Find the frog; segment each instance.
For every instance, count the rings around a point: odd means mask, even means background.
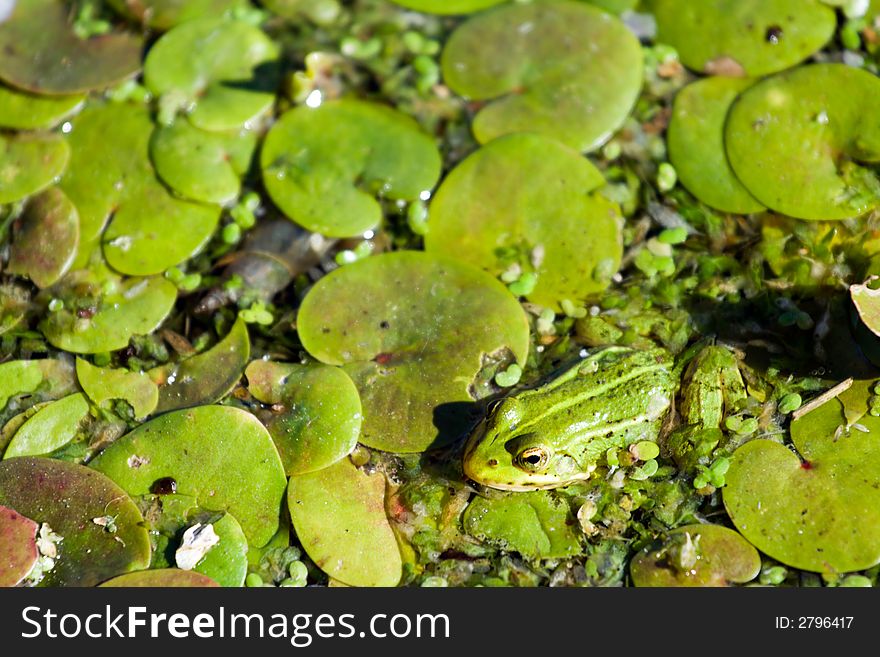
[[[519,390],[492,402],[466,442],[462,462],[464,473],[472,482],[496,489],[519,492],[559,488],[590,478],[599,466],[605,464],[605,456],[609,449],[622,449],[642,441],[657,441],[685,380],[687,389],[682,396],[682,415],[684,424],[700,428],[717,428],[728,410],[740,403],[745,391],[735,355],[722,345],[706,345],[677,362],[672,353],[661,346],[642,349],[620,346],[603,347],[561,368],[540,384]]]

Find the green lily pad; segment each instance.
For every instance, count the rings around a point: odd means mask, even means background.
[[[0,503],[37,522],[47,524],[53,532],[61,537],[52,569],[46,572],[39,586],[93,586],[116,575],[146,568],[150,561],[150,542],[146,531],[141,525],[143,518],[131,499],[112,481],[100,473],[81,465],[50,459],[34,457],[20,457],[0,462]],[[113,532],[94,520],[108,517],[113,519]]]
[[[76,208],[60,188],[54,187],[29,200],[21,220],[21,229],[16,233],[7,271],[28,277],[40,288],[49,287],[60,279],[71,267],[77,252],[79,237],[79,220]]]
[[[291,477],[288,493],[288,504],[296,534],[309,557],[328,575],[348,585],[365,587],[397,585],[402,575],[402,562],[396,538],[386,515],[384,501],[386,481],[381,473],[369,475],[359,470],[346,458],[329,467],[313,473]]]
[[[275,442],[288,475],[304,474],[325,468],[349,455],[356,446],[361,427],[362,411],[358,390],[348,375],[340,368],[322,365],[300,365],[258,360],[249,364],[245,372],[250,393],[261,402],[273,405],[272,413],[264,422]]]
[[[41,360],[22,360],[10,361],[0,364],[0,410],[4,409],[11,398],[18,395],[39,392],[38,398],[43,401],[56,399],[68,395],[76,389],[76,383],[73,366],[69,362],[56,359],[43,359]]]
[[[254,416],[237,408],[218,406],[203,406],[196,408],[168,413],[146,423],[112,444],[91,462],[92,467],[106,474],[134,496],[147,494],[158,480],[170,477],[174,479],[178,493],[196,497],[202,507],[215,511],[227,511],[238,520],[250,544],[257,546],[265,544],[277,530],[280,507],[286,482],[281,462],[270,435]]]
[[[639,41],[619,19],[595,7],[583,3],[554,1],[504,6],[475,16],[463,24],[450,36],[442,56],[442,70],[447,85],[454,91],[474,101],[490,101],[477,115],[473,124],[474,134],[482,144],[514,132],[534,132],[555,138],[583,153],[597,148],[622,126],[638,98],[643,83],[643,56]]]
[[[210,523],[220,541],[208,550],[205,555],[192,570],[209,577],[224,587],[243,587],[247,573],[248,563],[248,542],[238,521],[231,515],[227,513],[218,519],[210,518],[201,518],[203,522]]]
[[[630,572],[634,584],[639,587],[691,587],[726,586],[732,583],[745,583],[755,578],[761,570],[761,559],[757,550],[738,533],[721,525],[695,524],[677,528],[668,533],[658,545],[649,546],[640,551],[630,562]]]
[[[39,557],[36,541],[36,536],[39,528],[38,524],[7,507],[0,505],[0,587],[14,587],[23,581],[31,571]]]
[[[172,363],[155,368],[148,373],[151,378],[159,387],[159,397],[156,411],[161,413],[173,410],[217,402],[233,388],[239,380],[248,362],[250,353],[250,342],[246,323],[240,317],[233,325],[226,337],[209,350],[178,363]]]
[[[873,280],[869,279],[866,283],[851,285],[849,289],[852,306],[852,324],[858,347],[863,355],[875,365],[880,364],[880,291],[872,289]]]
[[[41,325],[41,329],[49,342],[60,349],[74,353],[87,354],[117,350],[127,346],[132,336],[148,334],[157,328],[173,308],[177,295],[177,289],[172,283],[161,277],[120,280],[111,278],[102,285],[90,280],[90,273],[83,271],[80,276],[66,278],[64,288],[57,290],[57,295],[65,304],[62,310],[50,313]],[[86,286],[91,287],[98,300],[91,317],[82,317],[74,310],[76,301]]]
[[[156,128],[151,141],[151,157],[159,177],[180,195],[195,201],[225,205],[232,203],[239,195],[241,188],[241,178],[248,170],[258,142],[255,133],[248,131],[228,133],[207,132],[194,127],[188,121],[178,120],[172,126]]]
[[[287,216],[308,229],[332,237],[356,236],[379,225],[383,213],[376,196],[397,200],[414,201],[434,187],[441,173],[441,158],[433,139],[423,132],[414,120],[388,107],[354,100],[327,102],[317,108],[302,106],[287,112],[273,127],[266,138],[261,157],[265,186],[272,199]]]
[[[64,172],[70,157],[70,149],[65,141],[57,135],[47,134],[21,134],[13,136],[0,135],[0,204],[10,203],[23,199],[48,187]]]
[[[846,424],[842,402],[833,399],[791,423],[791,437],[798,454],[781,444],[768,440],[754,440],[746,443],[734,453],[726,478],[723,499],[726,508],[738,530],[761,551],[789,566],[816,572],[846,572],[866,569],[880,562],[880,452],[877,448],[880,437],[880,419],[867,414],[859,420],[859,429],[841,430]]]
[[[89,406],[86,397],[79,392],[48,404],[27,420],[16,432],[3,454],[4,459],[23,456],[36,456],[47,455],[75,440],[82,422],[89,417]]]
[[[880,182],[873,171],[858,164],[880,162],[880,129],[874,127],[867,118],[880,100],[880,79],[866,71],[841,64],[820,64],[800,68],[763,80],[744,92],[730,110],[725,139],[730,163],[737,176],[753,196],[769,208],[799,219],[832,220],[858,216],[876,207],[880,199]]]
[[[431,205],[429,231],[424,242],[428,251],[459,259],[498,275],[514,263],[537,275],[537,285],[527,296],[533,302],[558,309],[561,299],[582,300],[607,288],[619,266],[622,255],[622,217],[616,203],[608,200],[597,191],[606,183],[598,169],[578,153],[555,141],[538,135],[520,134],[501,138],[480,149],[452,171],[440,187]]]
[[[219,587],[220,585],[209,577],[198,572],[182,570],[174,568],[139,571],[118,576],[103,583],[99,587],[148,588],[181,588],[204,587]]]
[[[721,211],[742,214],[760,212],[764,208],[739,181],[728,163],[724,142],[724,128],[729,108],[741,92],[753,84],[754,80],[735,78],[713,77],[700,80],[687,86],[677,94],[667,134],[669,158],[675,169],[682,184],[703,203]]]
[[[261,0],[261,4],[267,9],[279,16],[295,20],[305,17],[319,25],[327,25],[333,23],[338,17],[340,13],[340,5],[338,0]]]
[[[157,95],[187,111],[189,119],[195,126],[207,130],[235,130],[246,126],[268,112],[273,105],[278,82],[277,62],[280,48],[262,31],[246,22],[214,17],[206,17],[182,23],[162,36],[148,53],[144,68],[145,85]]]
[[[535,491],[492,498],[476,497],[468,506],[464,513],[463,524],[466,532],[479,540],[493,544],[506,551],[517,552],[527,558],[567,558],[582,552],[577,523],[572,516],[568,503],[550,491]]]
[[[446,15],[467,14],[482,10],[509,1],[507,0],[392,0],[394,3],[407,8],[430,13]]]
[[[517,362],[523,363],[527,352],[529,329],[523,310],[510,293],[490,275],[449,259],[418,252],[397,252],[370,257],[341,268],[318,281],[304,299],[297,318],[299,336],[308,353],[324,363],[343,366],[359,390],[364,412],[361,441],[374,448],[395,452],[418,452],[455,441],[469,428],[473,398],[468,388],[481,368],[484,356],[507,350]]]
[[[108,262],[116,271],[133,276],[146,276],[160,273],[197,253],[208,241],[218,225],[221,212],[220,207],[195,203],[174,197],[157,178],[150,161],[149,146],[153,124],[147,107],[120,103],[90,106],[73,121],[73,131],[68,137],[73,153],[70,166],[60,185],[78,209],[80,218],[80,248],[75,267],[83,267],[88,263],[106,225],[110,221],[103,235],[104,254]]]
[[[78,37],[72,28],[68,3],[58,0],[24,0],[13,4],[11,13],[0,25],[0,49],[3,53],[0,63],[0,79],[13,86],[30,92],[49,95],[75,94],[108,87],[134,76],[140,71],[142,38],[132,33],[116,32],[86,39]]]
[[[81,95],[54,97],[40,96],[20,91],[0,84],[0,127],[22,130],[48,129],[55,126],[81,106],[85,97]]]
[[[657,19],[658,41],[673,46],[686,66],[698,72],[715,73],[732,70],[742,71],[742,74],[757,77],[787,69],[806,59],[823,47],[833,37],[837,24],[834,11],[817,0],[700,0],[649,0],[648,7]]]
[[[124,17],[138,21],[147,27],[162,31],[167,30],[181,23],[206,16],[219,16],[236,7],[245,6],[244,0],[109,0],[109,4]]]
[[[76,364],[77,378],[86,395],[97,405],[102,406],[105,402],[115,399],[122,399],[130,404],[136,418],[143,418],[153,412],[158,404],[159,392],[157,385],[145,373],[135,372],[120,368],[118,369],[97,367],[82,359],[77,359]]]
[[[49,405],[52,402],[46,401],[44,402],[37,402],[27,407],[23,412],[19,412],[8,420],[0,429],[0,455],[4,452],[11,441],[15,434],[25,422],[42,409]]]

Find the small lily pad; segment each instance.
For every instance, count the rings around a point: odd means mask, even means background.
[[[69,362],[57,359],[44,359],[40,360],[22,360],[10,361],[0,364],[0,410],[5,408],[10,398],[19,395],[40,392],[39,397],[43,401],[61,398],[75,391],[76,385],[73,366]]]
[[[630,572],[634,584],[639,587],[691,587],[726,586],[732,583],[745,583],[755,578],[761,570],[761,559],[758,551],[737,532],[719,525],[695,524],[677,528],[668,533],[658,545],[649,546],[640,551],[630,562]]]
[[[702,202],[716,209],[726,212],[745,214],[760,212],[764,208],[739,181],[728,163],[724,142],[724,128],[729,108],[739,94],[755,82],[751,79],[712,77],[695,82],[682,89],[676,96],[667,135],[669,157],[683,185]]]
[[[317,108],[302,106],[287,112],[273,127],[266,138],[261,157],[265,186],[273,200],[287,216],[308,229],[332,237],[356,236],[379,225],[383,210],[375,198],[382,197],[394,200],[414,201],[434,187],[441,173],[441,158],[433,139],[423,132],[414,120],[388,107],[354,100],[327,102]]]
[[[726,478],[723,499],[726,508],[738,530],[761,551],[789,566],[816,572],[846,572],[866,569],[880,562],[880,419],[867,414],[859,420],[859,428],[847,431],[843,405],[838,399],[831,400],[791,423],[791,436],[798,453],[774,441],[760,439],[747,442],[734,453]]]
[[[880,80],[869,72],[840,64],[818,64],[799,68],[763,80],[744,92],[733,106],[727,122],[725,140],[730,163],[737,176],[753,196],[769,208],[799,219],[834,220],[858,216],[873,209],[880,201],[880,181],[872,170],[859,164],[880,162],[880,130],[867,119],[880,101]]]
[[[268,112],[274,103],[278,80],[277,62],[280,48],[261,30],[243,21],[225,19],[212,16],[184,22],[163,35],[150,50],[145,61],[144,78],[146,86],[161,98],[160,102],[172,103],[187,111],[189,120],[197,127],[214,131],[240,129]]]
[[[46,405],[24,423],[13,436],[3,455],[4,459],[22,456],[35,456],[48,455],[66,445],[76,438],[82,422],[89,417],[89,407],[86,397],[79,392]]]
[[[395,452],[418,452],[454,441],[469,427],[473,398],[469,389],[486,355],[507,351],[522,365],[527,352],[529,329],[523,310],[510,293],[492,276],[452,260],[419,252],[397,252],[370,257],[341,268],[321,279],[306,296],[299,311],[298,328],[302,344],[313,357],[327,364],[343,366],[359,390],[364,411],[361,441],[372,447]]]
[[[31,130],[52,128],[80,107],[84,101],[84,97],[80,95],[52,97],[36,95],[17,90],[0,84],[0,127],[22,130]]]
[[[290,478],[288,502],[295,531],[307,554],[328,575],[351,586],[396,586],[402,576],[402,562],[397,542],[385,511],[384,501],[386,481],[381,473],[369,475],[359,470],[346,458],[323,470]]]
[[[70,149],[65,141],[58,135],[25,133],[13,136],[0,135],[0,204],[10,203],[23,199],[48,187],[64,172],[70,157]]]
[[[0,506],[0,587],[14,587],[23,581],[31,571],[38,559],[39,555],[36,542],[36,537],[39,525],[8,507]]]
[[[72,28],[69,4],[60,0],[21,0],[13,4],[11,13],[0,25],[0,49],[3,53],[0,63],[0,79],[18,88],[35,93],[51,95],[75,94],[109,87],[139,73],[143,43],[141,37],[132,33],[116,32],[85,39],[80,38]]]
[[[597,148],[622,126],[637,99],[643,83],[643,56],[639,41],[618,18],[593,6],[582,3],[553,1],[503,6],[468,19],[450,36],[442,56],[442,70],[447,85],[454,91],[474,101],[490,101],[478,113],[473,124],[474,134],[482,144],[513,132],[535,132],[557,139],[584,153]]]
[[[76,369],[78,381],[88,397],[97,405],[102,405],[106,402],[115,399],[122,399],[131,405],[136,418],[143,418],[153,412],[158,404],[159,396],[158,386],[145,373],[135,372],[120,368],[118,369],[97,367],[82,359],[76,359]]]
[[[567,558],[582,552],[577,523],[572,516],[568,503],[550,491],[535,491],[501,496],[496,498],[475,497],[464,512],[463,524],[466,532],[477,539],[493,544],[506,551],[517,552],[527,558]]]
[[[340,368],[323,365],[305,365],[274,363],[270,361],[257,360],[249,364],[245,372],[249,383],[248,388],[252,395],[262,402],[273,405],[272,413],[264,422],[275,442],[288,475],[306,474],[329,466],[350,454],[356,446],[361,427],[362,413],[358,390],[348,375]]]
[[[467,14],[482,10],[509,1],[507,0],[392,0],[394,3],[407,8],[430,13],[446,15]]]
[[[503,137],[480,149],[452,171],[440,187],[431,206],[429,231],[425,241],[427,251],[459,259],[498,275],[513,264],[537,275],[537,285],[526,296],[533,302],[558,309],[560,300],[582,300],[607,288],[619,266],[623,251],[621,231],[623,220],[617,204],[608,200],[598,191],[605,183],[601,173],[585,158],[556,141],[537,135],[521,134]]]
[[[219,16],[236,7],[244,6],[244,0],[109,0],[109,4],[123,16],[138,21],[147,27],[162,31],[167,30],[181,23],[206,16]]]
[[[816,0],[663,0],[649,0],[648,6],[657,20],[659,42],[675,47],[683,63],[694,71],[709,73],[737,70],[746,75],[757,77],[787,69],[806,59],[823,47],[833,37],[837,24],[834,11]]]
[[[219,540],[216,545],[210,548],[203,557],[192,570],[208,576],[222,586],[227,587],[240,587],[244,584],[248,565],[248,545],[247,540],[238,521],[231,515],[227,513],[218,518],[201,518],[205,522],[210,523]]]
[[[99,587],[148,588],[182,588],[205,587],[219,587],[220,585],[209,577],[198,572],[182,570],[174,568],[139,571],[119,576],[102,583]]]
[[[49,314],[47,318],[41,325],[41,329],[50,343],[62,350],[83,354],[97,353],[125,348],[133,335],[146,335],[158,327],[173,308],[177,295],[177,289],[173,284],[161,277],[120,280],[112,279],[101,285],[96,285],[88,280],[89,272],[82,272],[82,276],[69,280],[63,289],[57,290],[57,295],[65,304],[63,309]],[[82,285],[92,285],[98,301],[87,317],[75,310],[75,301],[82,292]]]
[[[29,277],[38,288],[49,287],[60,279],[71,267],[77,252],[79,237],[79,220],[76,208],[60,188],[54,187],[29,200],[22,217],[20,230],[16,233],[7,271]]]
[[[254,416],[237,408],[218,406],[204,406],[168,413],[146,423],[112,444],[90,463],[94,468],[108,475],[133,496],[147,495],[158,480],[173,478],[179,494],[195,496],[202,507],[215,511],[228,511],[238,520],[250,544],[259,547],[272,538],[276,530],[286,481],[281,462],[270,435]]]
[[[233,388],[240,378],[249,359],[250,351],[250,342],[246,323],[240,317],[233,325],[226,337],[209,350],[178,363],[172,363],[155,368],[148,373],[151,378],[159,387],[159,397],[156,411],[161,413],[173,410],[217,402]]]
[[[20,457],[0,462],[0,503],[39,523],[44,523],[61,538],[52,569],[46,571],[39,586],[93,586],[116,575],[148,567],[150,560],[150,542],[146,531],[141,525],[143,518],[132,500],[112,481],[100,473],[84,466],[57,460],[34,457]],[[113,532],[96,523],[94,519],[108,516],[114,519]]]

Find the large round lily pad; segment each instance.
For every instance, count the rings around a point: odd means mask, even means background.
[[[467,14],[482,10],[509,1],[507,0],[392,0],[393,2],[404,7],[430,13],[446,15]]]
[[[630,564],[630,572],[634,584],[639,587],[691,587],[726,586],[731,583],[745,583],[755,578],[761,569],[761,558],[756,549],[735,531],[719,525],[696,524],[677,528],[668,533],[660,544],[646,547],[633,558]]]
[[[798,68],[761,81],[743,93],[731,109],[726,128],[725,140],[730,163],[737,176],[753,196],[772,209],[799,219],[832,220],[858,216],[875,208],[880,200],[876,190],[880,184],[875,173],[860,164],[880,162],[880,129],[869,120],[880,100],[880,79],[868,72],[841,64],[818,64]]]
[[[342,366],[358,386],[364,411],[361,441],[372,447],[397,452],[418,452],[457,440],[469,426],[473,399],[468,389],[482,366],[483,358],[506,350],[521,364],[527,353],[529,331],[525,313],[510,293],[493,277],[447,258],[416,252],[396,252],[368,258],[337,270],[320,280],[305,298],[299,312],[298,329],[303,345],[313,356],[324,363]]]
[[[377,196],[397,200],[414,201],[434,187],[441,173],[441,159],[433,139],[423,132],[414,120],[388,107],[354,100],[328,102],[317,108],[302,106],[287,112],[273,127],[266,139],[261,157],[265,186],[273,200],[287,216],[308,229],[333,237],[356,236],[380,224],[382,212]]]
[[[279,456],[269,434],[254,416],[237,408],[218,406],[203,406],[196,408],[168,413],[146,423],[112,444],[91,462],[92,467],[108,475],[133,496],[149,494],[156,481],[170,477],[175,481],[177,493],[196,497],[203,508],[229,512],[238,520],[250,544],[259,547],[268,541],[277,529],[286,480]]]
[[[310,558],[328,575],[351,586],[396,586],[402,576],[402,560],[396,539],[385,512],[385,477],[379,473],[369,475],[359,470],[346,458],[330,467],[316,472],[291,478],[288,493],[288,504],[296,534]]]
[[[272,414],[264,421],[275,442],[288,475],[306,474],[327,467],[350,454],[356,446],[362,423],[362,410],[358,391],[350,377],[340,368],[323,365],[300,365],[258,360],[249,364],[245,372],[250,393],[263,403],[273,405]]]
[[[53,97],[36,95],[17,90],[0,84],[0,127],[23,130],[29,130],[51,128],[77,109],[84,102],[84,97],[80,95]]]
[[[12,587],[18,585],[29,574],[39,558],[39,553],[36,542],[36,538],[39,527],[34,521],[5,506],[0,506],[0,587]]]
[[[246,0],[109,0],[109,4],[125,17],[139,21],[145,26],[159,30],[167,30],[181,23],[205,16],[217,17],[238,6],[244,6]]]
[[[25,133],[13,136],[0,135],[0,204],[11,203],[25,198],[46,188],[65,171],[70,155],[70,150],[66,142],[58,135]]]
[[[0,462],[0,505],[8,507],[40,524],[45,524],[62,539],[55,544],[57,552],[52,569],[47,571],[39,584],[43,586],[93,586],[116,575],[148,567],[150,560],[150,542],[146,531],[141,525],[143,518],[132,500],[112,481],[100,473],[84,466],[56,460],[34,457],[21,457]],[[101,521],[109,518],[113,523]]]
[[[76,35],[71,24],[69,4],[61,0],[20,0],[13,3],[12,12],[0,25],[0,79],[18,88],[32,92],[51,95],[73,94],[111,86],[137,74],[140,69],[143,41],[139,35],[119,32],[83,39]]]
[[[7,271],[29,277],[37,287],[44,288],[56,283],[71,267],[77,252],[79,240],[79,220],[77,210],[64,193],[58,187],[53,187],[29,200],[21,220],[21,229],[16,233]]]
[[[15,433],[3,454],[4,459],[22,456],[35,456],[48,455],[66,445],[76,438],[82,422],[89,417],[89,405],[83,393],[76,393],[46,405],[26,421]]]
[[[0,410],[5,408],[10,398],[22,394],[39,392],[40,400],[58,399],[75,391],[76,385],[73,365],[65,360],[52,359],[10,361],[0,364]]]
[[[527,131],[540,133],[560,140],[579,151],[590,151],[605,142],[622,125],[636,101],[643,83],[643,56],[638,40],[619,19],[593,6],[577,2],[550,1],[504,6],[472,17],[450,36],[442,55],[442,69],[446,84],[456,92],[474,101],[491,101],[475,116],[473,131],[479,141],[485,143],[505,134]]]
[[[209,577],[200,573],[173,568],[133,572],[118,576],[99,585],[103,587],[142,588],[181,588],[204,587],[219,587],[220,585]]]
[[[78,380],[85,393],[95,404],[100,406],[111,400],[120,399],[130,404],[136,418],[143,418],[153,412],[158,404],[159,396],[158,388],[146,373],[130,371],[122,368],[106,368],[98,367],[78,358],[76,362],[76,371]]]
[[[847,424],[843,404],[837,399],[833,399],[792,423],[791,434],[797,453],[785,446],[769,440],[752,440],[734,452],[722,501],[738,530],[761,551],[789,566],[816,572],[845,572],[866,569],[880,562],[880,418],[865,414],[857,421],[862,429],[839,430]]]
[[[657,41],[675,46],[684,65],[698,72],[715,73],[737,73],[757,77],[792,67],[822,48],[833,36],[837,23],[834,10],[816,0],[660,0],[649,0],[648,5],[657,20],[658,32]]]
[[[274,102],[278,79],[276,66],[280,48],[262,31],[246,22],[211,16],[182,23],[162,36],[149,52],[144,67],[144,82],[150,90],[187,110],[189,119],[195,126],[207,130],[233,130],[243,127],[268,112]]]
[[[74,153],[61,186],[78,209],[80,218],[80,246],[76,266],[86,266],[108,220],[113,216],[103,236],[104,255],[111,266],[121,273],[137,276],[157,274],[185,260],[200,250],[216,229],[221,213],[220,207],[188,202],[172,195],[158,179],[150,162],[149,147],[153,124],[147,107],[120,103],[91,106],[73,121],[73,130],[68,138]]]
[[[534,302],[557,309],[561,300],[582,300],[606,288],[619,267],[622,254],[621,228],[623,221],[617,204],[607,199],[597,190],[606,183],[598,169],[578,153],[555,141],[538,135],[520,134],[501,138],[483,147],[454,169],[441,186],[431,205],[429,230],[425,242],[427,251],[463,260],[497,275],[513,264],[538,274],[537,284],[527,297]]]
[[[669,157],[683,185],[703,203],[722,211],[743,214],[758,212],[765,209],[739,181],[728,163],[724,142],[724,128],[729,108],[741,92],[753,84],[753,80],[740,78],[712,77],[695,82],[682,89],[676,96],[667,135]]]
[[[465,511],[463,522],[465,530],[471,536],[495,545],[506,551],[517,552],[528,558],[564,558],[573,556],[581,552],[578,526],[566,501],[550,491],[536,491],[522,494],[518,493],[495,498],[476,497]]]

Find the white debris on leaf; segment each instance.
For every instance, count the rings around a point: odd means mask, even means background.
[[[64,539],[52,530],[48,523],[42,523],[39,530],[39,534],[36,540],[37,547],[41,555],[53,559],[57,558],[57,545]]]
[[[184,570],[191,570],[202,560],[209,550],[219,543],[220,538],[215,532],[212,524],[205,524],[197,523],[185,531],[182,542],[175,554],[175,560],[178,567]]]

